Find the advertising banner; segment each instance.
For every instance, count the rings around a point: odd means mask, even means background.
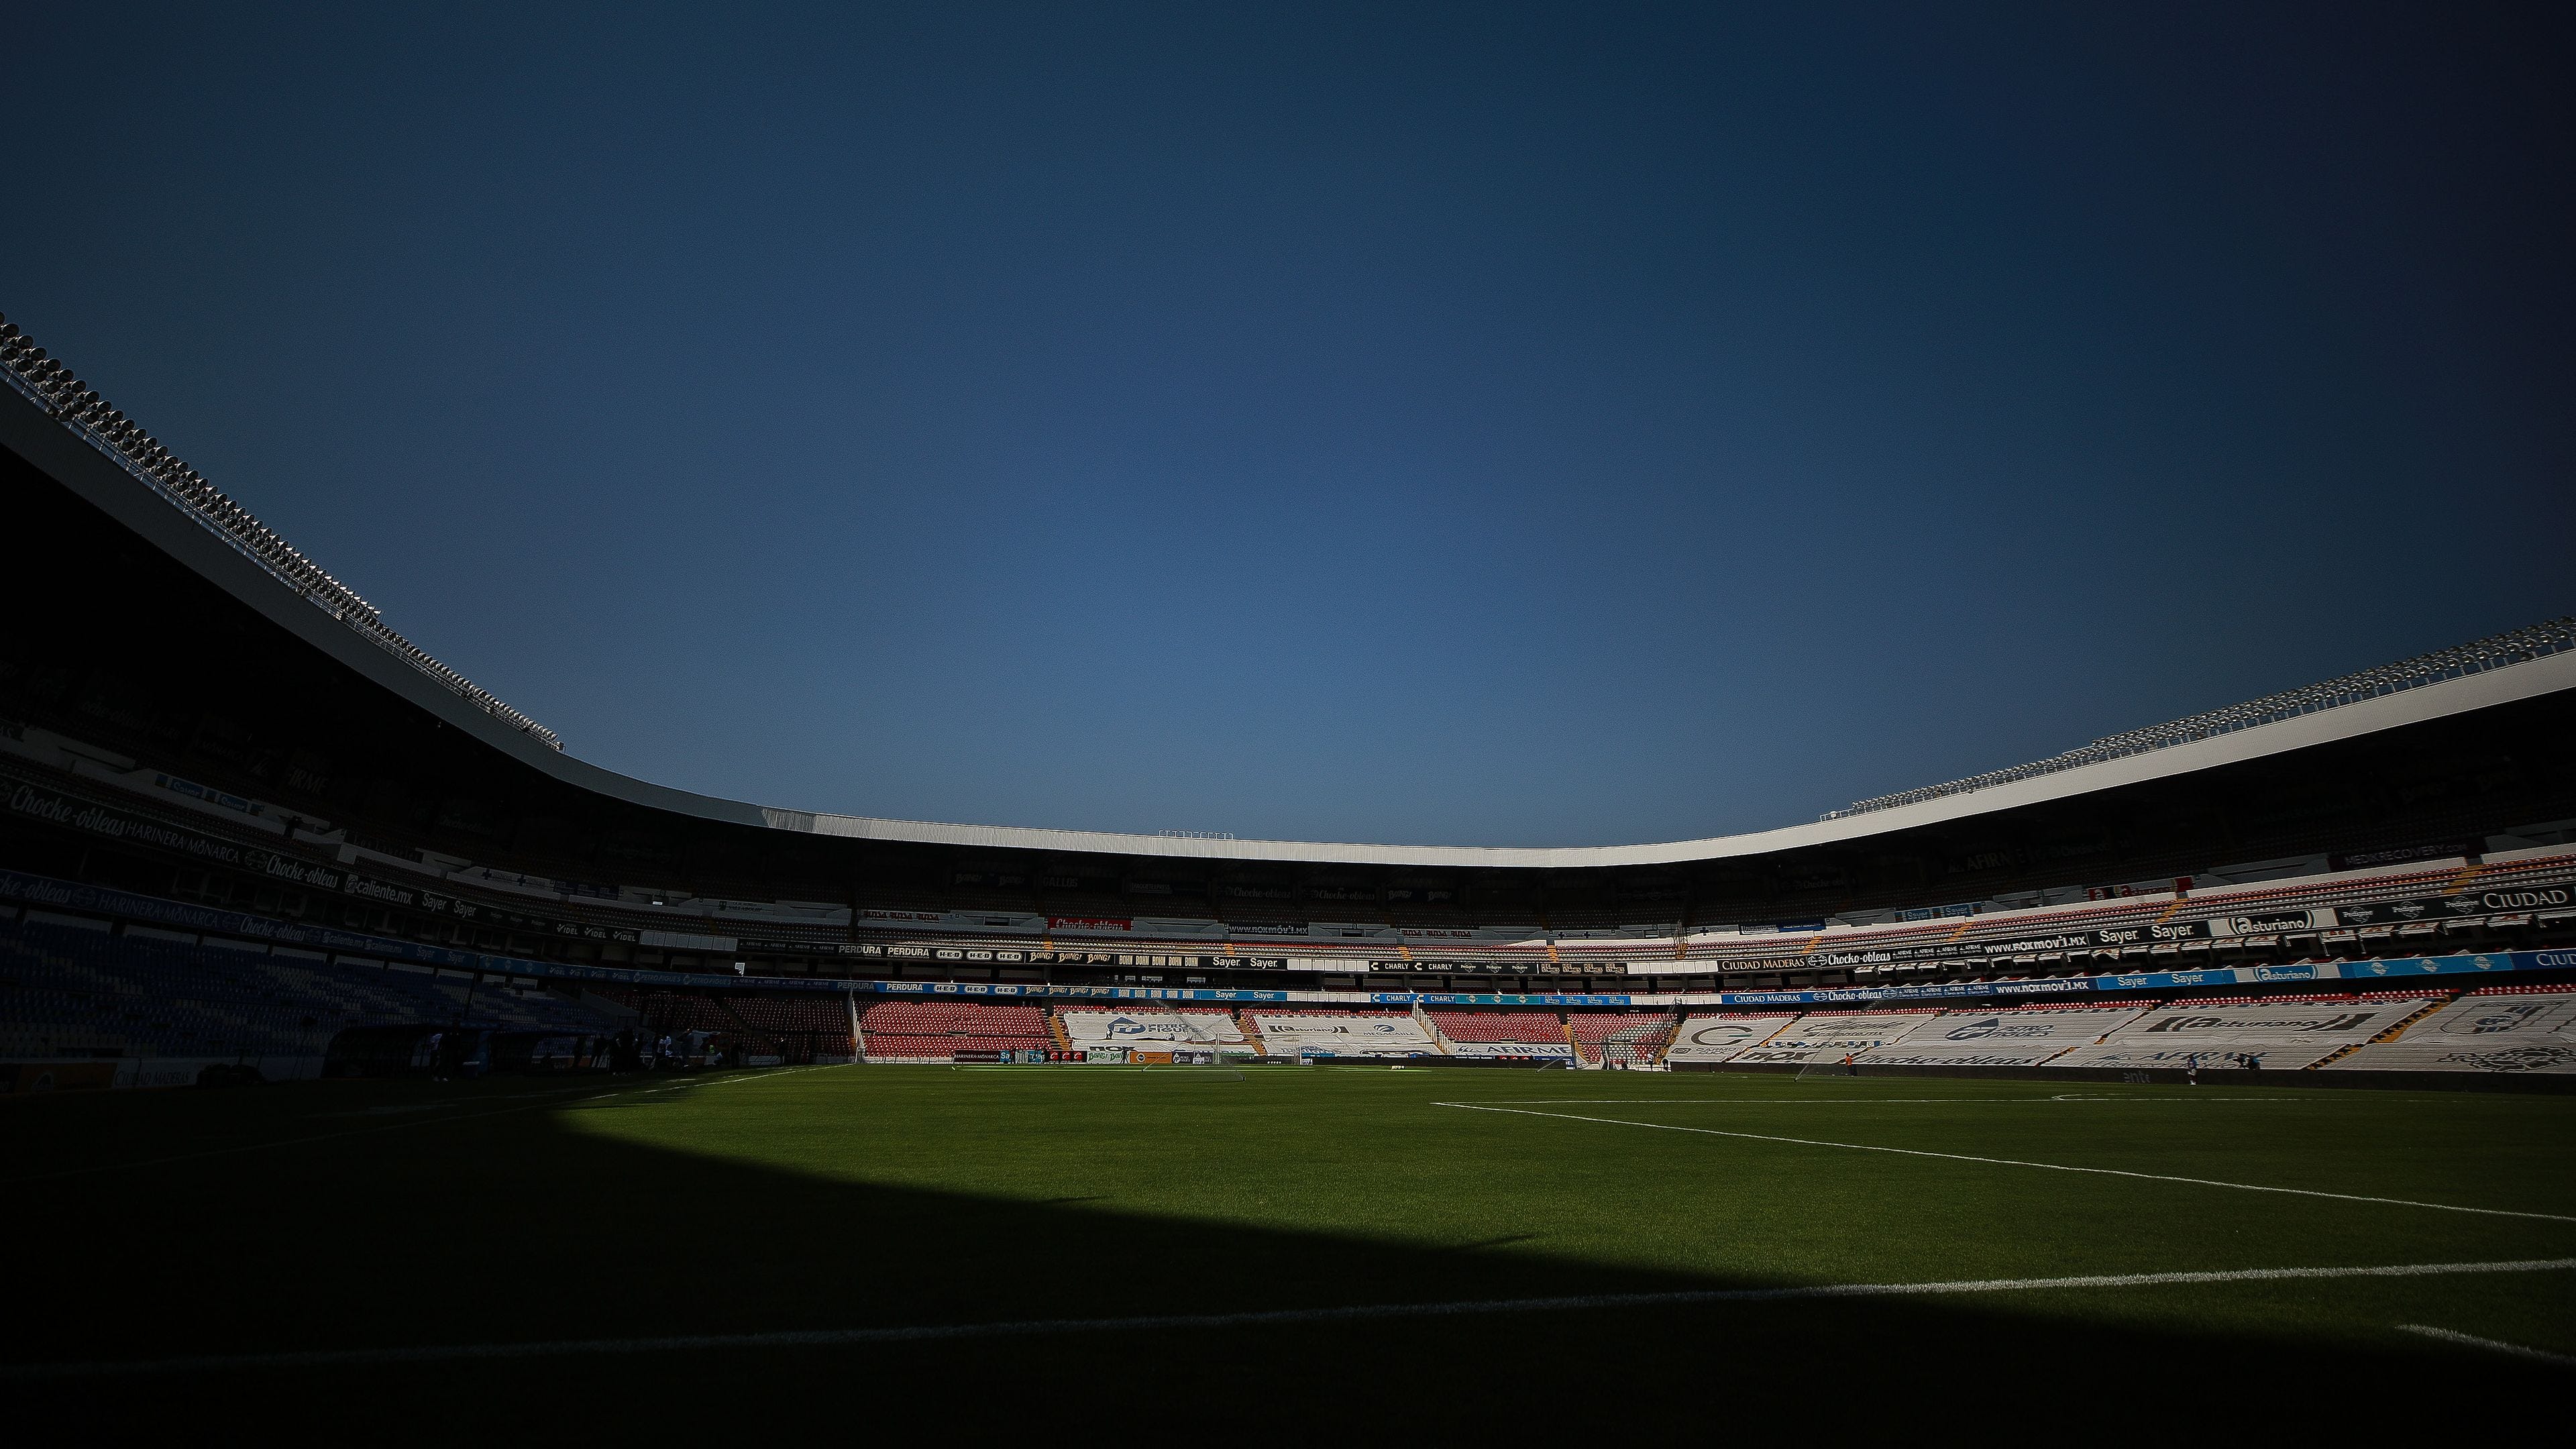
[[[2479,854],[2486,848],[2484,838],[2462,838],[2456,840],[2332,855],[2328,856],[2328,868],[2333,871],[2360,870]]]
[[[225,864],[243,865],[248,851],[236,845],[26,783],[0,782],[8,809],[13,813],[115,840],[135,842]]]
[[[1847,969],[1856,966],[1948,961],[1966,962],[2051,953],[2064,955],[2212,937],[2216,921],[2199,920],[2146,922],[2104,928],[2046,933],[1998,940],[1934,942],[1887,946],[1821,947],[1803,959],[1803,966]],[[2306,912],[2285,913],[2306,925]]]
[[[1428,1006],[1626,1006],[1643,1001],[1652,1005],[1652,998],[1640,998],[1625,994],[1574,993],[1442,993],[1374,992],[1369,994],[1372,1001],[1395,1005],[1421,1004]]]
[[[2419,920],[2473,917],[2492,913],[2565,908],[2576,901],[2576,888],[2565,885],[2509,887],[2333,908],[2336,923],[2346,926],[2401,923]]]

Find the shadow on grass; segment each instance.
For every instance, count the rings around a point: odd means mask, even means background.
[[[6,1359],[31,1362],[1229,1312],[1769,1286],[1496,1252],[1532,1234],[1438,1247],[1118,1215],[1081,1198],[1009,1201],[842,1182],[637,1145],[568,1125],[555,1111],[498,1093],[447,1099],[456,1116],[298,1146],[215,1155],[10,1187],[15,1267]],[[1720,1304],[1083,1333],[815,1348],[730,1349],[17,1382],[9,1396],[22,1414],[93,1434],[175,1425],[255,1427],[269,1439],[346,1442],[700,1428],[736,1436],[825,1428],[947,1436],[1090,1432],[1513,1437],[1547,1428],[1800,1424],[1815,1432],[1934,1396],[2085,1413],[2134,1399],[2143,1376],[2261,1366],[2261,1381],[2367,1393],[2425,1368],[2421,1349],[2076,1321],[1991,1299]],[[10,1161],[13,1178],[94,1135],[144,1156],[257,1139],[212,1093],[9,1107]],[[404,1105],[405,1089],[314,1086],[261,1093],[251,1113],[281,1136],[365,1118],[321,1115]],[[2548,1372],[2500,1361],[2477,1371],[2509,1378]],[[2231,1427],[2272,1417],[2249,1398]],[[2299,1400],[2282,1399],[2281,1417],[2308,1422]]]

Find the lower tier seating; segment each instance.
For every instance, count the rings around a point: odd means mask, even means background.
[[[1268,1053],[1274,1056],[1320,1055],[1331,1056],[1411,1055],[1438,1054],[1440,1047],[1410,1011],[1308,1011],[1264,1008],[1249,1013]]]
[[[2375,1041],[2327,1064],[2329,1070],[2576,1074],[2576,990],[2505,987],[2472,992],[2403,1026],[2385,1041]]]
[[[1757,1014],[1703,1013],[1690,1015],[1679,1024],[1663,1056],[1667,1063],[1713,1063],[1731,1060],[1748,1049],[1759,1046],[1801,1017],[1799,1012]]]
[[[1588,1012],[1571,1014],[1567,1021],[1578,1056],[1586,1066],[1648,1066],[1658,1059],[1675,1026],[1675,1015],[1664,1012]]]
[[[2050,1062],[2073,1047],[2090,1046],[2143,1016],[2144,1007],[2036,1006],[1999,1010],[1946,1011],[1897,1039],[1856,1054],[1861,1065],[1947,1066],[2034,1066]]]
[[[547,992],[411,969],[108,932],[32,921],[0,921],[0,1061],[75,1058],[219,1058],[274,1063],[272,1070],[294,1071],[290,1063],[319,1062],[334,1036],[351,1027],[408,1025],[599,1034],[615,1029],[607,1017]]]
[[[892,1001],[872,1004],[861,1013],[862,1047],[869,1060],[952,1061],[959,1052],[979,1053],[1044,1049],[1052,1046],[1045,1007],[955,1001]]]
[[[1433,1010],[1424,1013],[1448,1043],[1449,1054],[1458,1056],[1524,1059],[1571,1059],[1574,1053],[1562,1020],[1553,1013],[1517,1011]]]
[[[2177,1001],[2149,1011],[2097,1043],[2077,1046],[2050,1061],[2053,1066],[2138,1069],[2217,1068],[2303,1069],[2320,1063],[2440,1004],[2445,997],[2409,992],[2401,995],[2340,995],[2294,999]]]
[[[1246,1046],[1245,1035],[1232,1016],[1219,1011],[1197,1012],[1126,1011],[1112,1008],[1070,1007],[1059,1009],[1057,1016],[1071,1049],[1084,1050],[1119,1048],[1152,1052]]]
[[[1759,1042],[1741,1049],[1731,1060],[1746,1063],[1783,1064],[1835,1063],[1886,1044],[1899,1042],[1937,1018],[1937,1009],[1904,1011],[1812,1013],[1801,1016]]]

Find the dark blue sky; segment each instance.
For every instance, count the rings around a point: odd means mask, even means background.
[[[54,6],[4,22],[13,126],[0,308],[433,651],[561,732],[577,755],[661,782],[769,803],[928,819],[1331,839],[1560,844],[1685,837],[1793,822],[1858,797],[2023,761],[2105,734],[2569,611],[2576,501],[2576,203],[2568,31],[2548,10],[2088,6],[1823,8],[968,8],[901,9],[376,15]]]

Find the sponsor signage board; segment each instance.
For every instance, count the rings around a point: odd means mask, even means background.
[[[1368,994],[1371,1001],[1391,1005],[1419,1004],[1427,1006],[1541,1005],[1632,1005],[1642,999],[1627,994],[1541,993],[1373,992]]]
[[[2333,912],[2337,925],[2356,926],[2481,916],[2493,912],[2563,908],[2576,901],[2576,887],[2565,885],[2505,887],[2338,907]]]
[[[2197,920],[2150,922],[2088,930],[2069,931],[1998,940],[1937,942],[1908,945],[1815,950],[1800,961],[1803,966],[1829,968],[1938,961],[1977,960],[2055,952],[2083,952],[2211,938],[2213,921]],[[2301,925],[2306,924],[2306,912],[2295,912]]]
[[[249,853],[243,847],[25,783],[0,784],[6,791],[6,805],[10,812],[108,838],[136,842],[227,864],[242,864]]]
[[[2187,920],[2156,921],[2004,939],[1814,950],[1801,960],[1801,966],[1831,968],[1943,961],[1973,961],[2051,953],[2080,953],[2248,935],[2315,929],[2325,913],[2302,908]],[[2494,892],[2534,896],[2545,891]]]
[[[2481,853],[2485,847],[2484,839],[2460,839],[2450,841],[2389,848],[2328,856],[2328,868],[2333,871],[2359,870],[2431,860],[2463,857]]]

